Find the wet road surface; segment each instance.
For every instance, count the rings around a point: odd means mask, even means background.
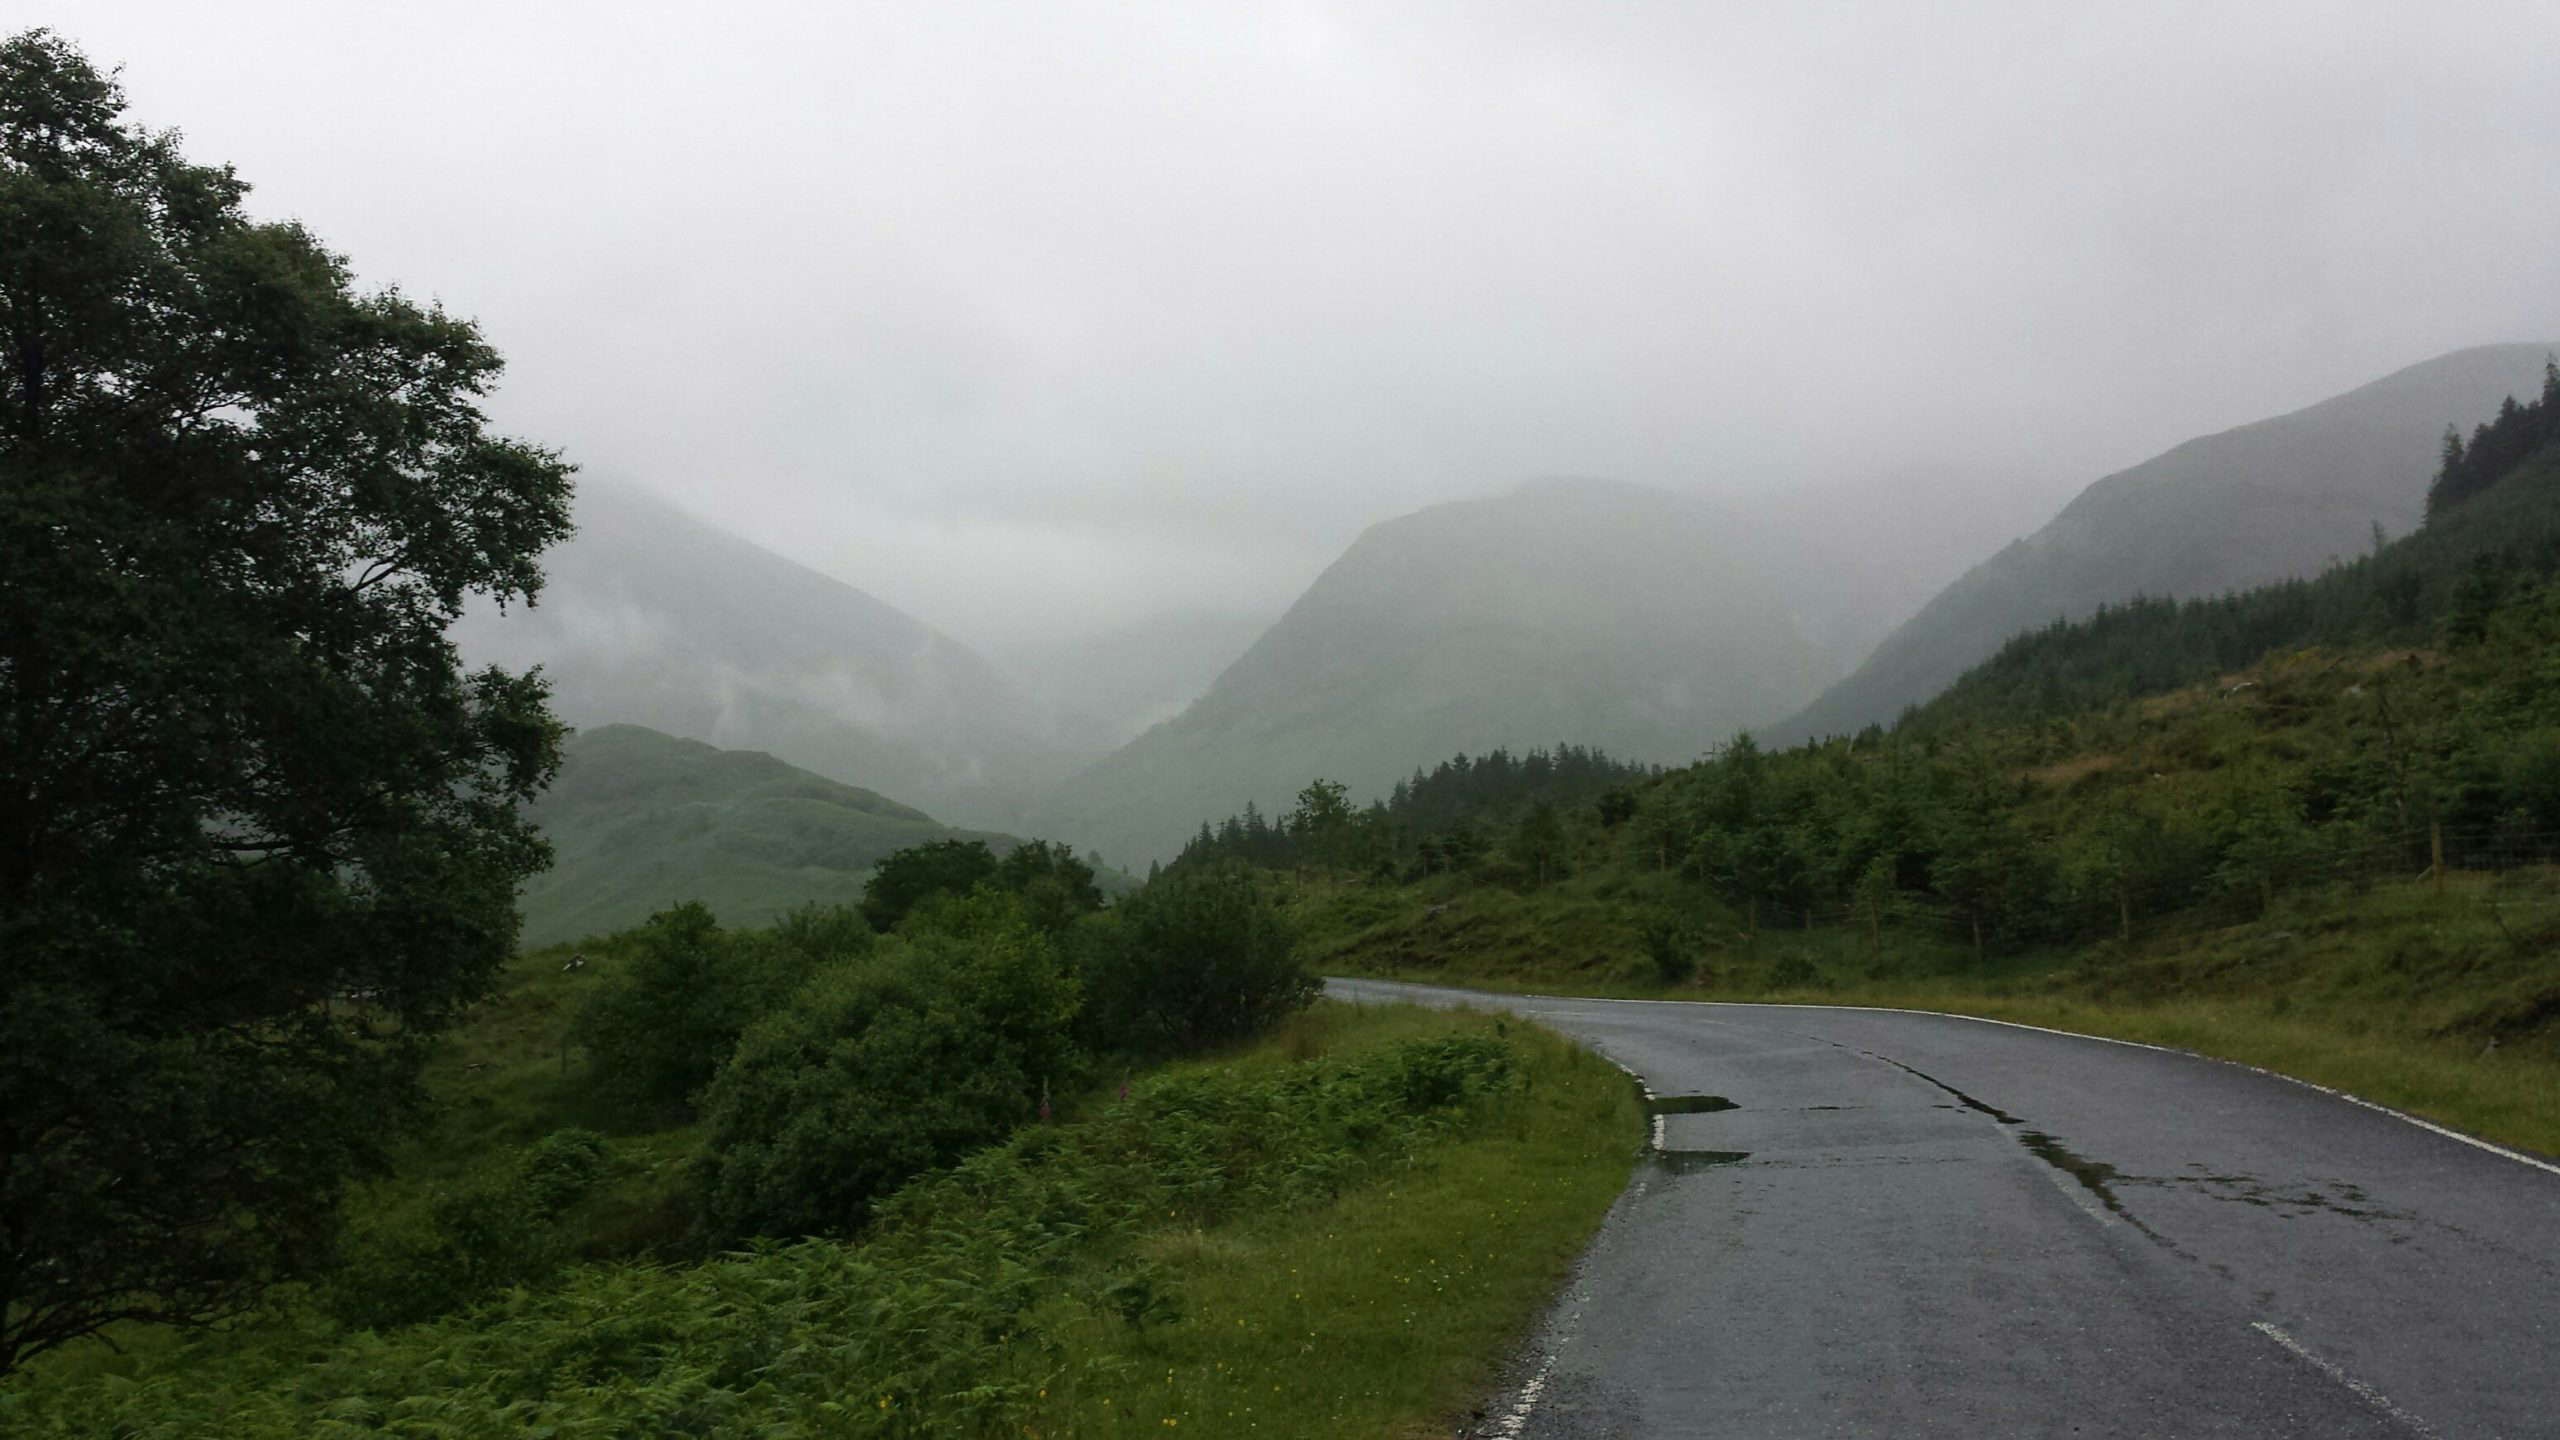
[[[1920,1012],[1511,997],[1337,979],[1332,996],[1507,1008],[1570,1034],[1637,1074],[1658,1100],[1653,1148],[1506,1393],[1472,1434],[1509,1437],[2075,1436],[2560,1437],[2560,1167],[2478,1146],[2292,1081],[2171,1052]]]

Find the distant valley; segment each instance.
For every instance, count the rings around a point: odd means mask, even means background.
[[[875,789],[957,823],[1003,828],[1018,819],[1027,798],[1108,746],[1105,736],[1063,719],[973,651],[890,605],[625,486],[591,480],[580,485],[576,537],[543,558],[548,582],[537,606],[502,614],[471,613],[454,632],[467,660],[519,668],[540,664],[553,685],[555,712],[574,726],[634,724],[730,748],[759,750],[832,779]]]

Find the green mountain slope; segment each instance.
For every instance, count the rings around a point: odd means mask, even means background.
[[[2560,571],[2560,448],[2546,448],[2517,466],[2493,487],[2430,521],[2422,531],[2317,576],[2206,599],[2135,601],[2020,635],[1925,705],[1907,723],[1925,733],[2088,710],[2201,682],[2254,663],[2270,652],[2311,646],[2366,647],[2429,644],[2450,624],[2466,634],[2515,587]]]
[[[1106,748],[1099,738],[1062,733],[1035,702],[980,656],[892,606],[629,488],[588,481],[579,490],[576,537],[543,559],[549,582],[538,605],[503,615],[475,611],[455,628],[456,640],[472,662],[545,667],[560,715],[574,725],[637,724],[726,747],[760,750],[835,779],[879,786],[971,824],[1008,825],[1030,794]]]
[[[2398,536],[2416,527],[2444,428],[2484,420],[2505,396],[2538,393],[2548,343],[2484,346],[2449,353],[2291,414],[2187,442],[2144,464],[2095,482],[2038,533],[2009,546],[1946,589],[1886,639],[1857,670],[1768,735],[1780,741],[1853,732],[1928,699],[2021,631],[2139,596],[2180,598],[2216,594],[2307,574],[2370,549],[2375,524]]]
[[[1127,867],[1170,856],[1204,821],[1249,803],[1272,810],[1318,774],[1347,784],[1357,801],[1450,754],[1574,741],[1628,761],[1680,761],[1803,702],[1823,674],[1743,523],[1713,506],[1639,486],[1553,480],[1489,499],[1436,506],[1372,527],[1190,708],[1069,782],[1041,809],[1041,823]]]
[[[609,725],[572,737],[558,778],[531,811],[556,850],[555,866],[524,887],[524,946],[540,946],[631,926],[659,908],[698,898],[733,928],[764,925],[802,903],[854,903],[873,864],[896,849],[944,838],[983,838],[1002,850],[1008,837],[951,829],[919,811],[863,789],[829,780],[762,753],[726,750],[633,725]]]

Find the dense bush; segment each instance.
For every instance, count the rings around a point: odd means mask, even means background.
[[[988,883],[1018,898],[1028,921],[1053,935],[1073,922],[1076,918],[1102,908],[1103,900],[1094,869],[1065,846],[1035,839],[1016,846],[999,861]]]
[[[1087,925],[1069,942],[1085,994],[1084,1033],[1095,1047],[1149,1054],[1185,1053],[1246,1038],[1312,1001],[1322,984],[1295,955],[1295,932],[1254,870],[1232,865],[1188,866],[1168,872],[1114,909],[1106,920]]]
[[[555,1132],[523,1150],[496,1172],[437,1195],[421,1208],[368,1221],[350,1236],[341,1261],[319,1293],[324,1308],[341,1323],[354,1328],[386,1328],[424,1321],[465,1307],[502,1289],[547,1282],[570,1257],[575,1239],[562,1213],[597,1185],[608,1166],[607,1143],[592,1131],[572,1129]]]
[[[898,850],[880,862],[867,882],[860,909],[875,930],[892,931],[916,906],[937,895],[963,895],[996,875],[998,860],[985,843],[973,840],[942,840]]]
[[[574,1024],[573,1037],[589,1054],[599,1086],[622,1104],[662,1112],[682,1109],[708,1083],[750,1022],[780,1003],[833,948],[849,943],[842,920],[820,910],[794,917],[773,932],[736,934],[720,930],[711,912],[696,901],[657,914],[631,935]]]
[[[1080,1076],[1069,1034],[1077,1000],[1050,943],[1009,898],[989,895],[935,906],[859,963],[823,968],[788,1003],[750,1026],[705,1096],[709,1132],[702,1215],[707,1234],[723,1242],[747,1236],[841,1233],[860,1223],[874,1199],[916,1174],[998,1140],[1036,1114],[1050,1090],[1073,1084]]]
[[[943,840],[901,850],[883,860],[867,883],[860,911],[876,930],[894,930],[912,914],[938,900],[965,896],[982,889],[1014,896],[1033,925],[1053,933],[1103,905],[1095,870],[1065,845],[1039,840],[1021,842],[999,859],[982,841]]]

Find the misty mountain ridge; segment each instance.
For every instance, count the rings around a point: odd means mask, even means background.
[[[518,668],[540,664],[553,685],[555,713],[577,727],[633,724],[727,748],[759,750],[832,779],[893,793],[964,823],[1000,826],[1019,814],[1028,796],[1107,744],[1095,731],[1064,722],[979,655],[909,615],[849,585],[773,553],[630,487],[588,480],[578,490],[577,535],[545,556],[546,585],[538,604],[504,613],[475,609],[453,631],[467,660]]]
[[[2179,598],[2209,596],[2307,575],[2372,548],[2375,525],[2394,536],[2417,528],[2446,425],[2468,432],[2507,396],[2536,394],[2550,343],[2487,345],[2453,351],[2295,412],[2192,440],[2090,485],[2041,530],[2006,547],[1957,580],[1891,633],[1855,671],[1766,736],[1781,743],[1890,722],[1907,706],[1926,702],[2021,631],[2139,596]]]
[[[1171,854],[1202,820],[1249,802],[1279,809],[1314,776],[1340,780],[1363,798],[1450,754],[1565,742],[1595,747],[1624,760],[1680,762],[1802,703],[1828,675],[1822,659],[1797,626],[1773,545],[1744,517],[1708,502],[1626,482],[1548,478],[1493,497],[1440,504],[1369,527],[1195,704],[1063,785],[1039,810],[1039,824],[1126,866]]]

